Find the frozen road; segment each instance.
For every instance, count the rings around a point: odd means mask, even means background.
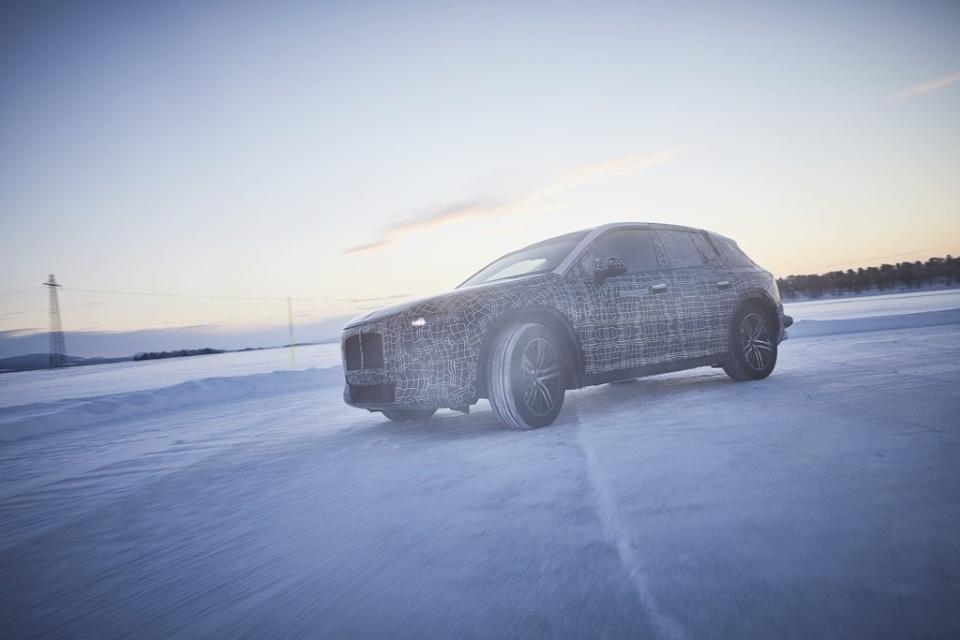
[[[56,409],[68,417],[85,411],[85,428],[55,428],[0,443],[0,637],[614,637],[694,638],[713,637],[960,637],[960,317],[946,309],[916,309],[904,301],[897,310],[925,320],[862,324],[827,325],[783,344],[777,371],[766,381],[734,384],[719,370],[704,369],[570,393],[557,425],[521,434],[501,429],[484,403],[470,416],[444,412],[425,424],[397,425],[342,405],[336,372],[313,370],[287,393],[229,392],[219,401],[136,413],[137,402],[152,403],[149,394]],[[18,409],[9,399],[0,417],[19,430],[44,423],[36,402]],[[223,394],[226,383],[198,387]],[[277,386],[268,375],[252,388]]]

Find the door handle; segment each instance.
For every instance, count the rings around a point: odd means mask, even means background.
[[[667,286],[664,282],[659,284],[655,284],[650,287],[651,292],[656,293],[662,293],[667,291]]]
[[[719,289],[727,289],[731,287],[731,282],[726,280],[724,281],[717,282],[717,285]]]

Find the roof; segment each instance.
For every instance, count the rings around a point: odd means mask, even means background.
[[[713,236],[724,237],[714,232],[687,226],[661,223],[641,222],[619,222],[605,224],[590,229],[580,230],[588,232],[562,262],[554,269],[554,273],[563,273],[567,271],[586,247],[590,245],[598,236],[612,229],[640,229],[665,230],[708,233]]]

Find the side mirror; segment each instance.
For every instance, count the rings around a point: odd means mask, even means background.
[[[627,272],[627,266],[619,257],[609,257],[605,264],[599,259],[595,260],[594,279],[597,283],[602,282],[607,278],[622,275]]]

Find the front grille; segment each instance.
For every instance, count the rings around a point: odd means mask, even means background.
[[[383,347],[382,336],[377,333],[369,333],[365,334],[361,334],[362,358],[362,365],[364,369],[380,369],[384,368]]]
[[[349,337],[344,343],[344,352],[347,370],[350,371],[362,369],[362,360],[360,338],[359,334]]]
[[[350,384],[350,395],[353,402],[359,404],[392,403],[395,397],[394,392],[394,385],[390,384],[366,385],[360,385]]]
[[[345,341],[343,347],[347,370],[352,371],[370,369],[380,369],[384,367],[383,348],[382,336],[377,333],[362,333],[350,337]]]

